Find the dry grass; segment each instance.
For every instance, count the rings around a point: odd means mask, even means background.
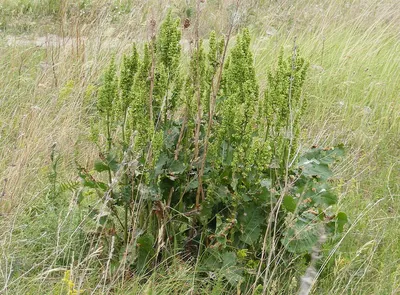
[[[320,277],[314,294],[396,294],[400,293],[399,276],[398,219],[400,215],[398,202],[400,173],[399,157],[400,109],[399,94],[400,60],[400,2],[395,0],[315,1],[247,1],[241,8],[239,24],[249,26],[254,36],[254,46],[258,69],[261,76],[276,57],[281,47],[290,51],[295,37],[302,53],[312,62],[305,93],[310,99],[309,111],[304,125],[304,146],[315,144],[325,146],[343,142],[348,148],[347,157],[336,170],[337,176],[342,179],[341,194],[341,210],[347,211],[353,222],[339,245],[328,245],[335,250]],[[0,5],[6,9],[2,16],[0,52],[0,220],[3,230],[0,240],[0,281],[9,285],[0,291],[10,294],[45,294],[63,275],[54,261],[61,252],[53,248],[50,241],[45,253],[32,253],[25,239],[48,234],[52,227],[46,222],[55,222],[54,232],[65,232],[60,248],[74,242],[74,229],[66,225],[76,217],[62,218],[50,212],[40,211],[43,196],[49,185],[47,178],[50,168],[50,149],[55,142],[61,156],[60,177],[67,180],[74,177],[74,160],[90,164],[96,152],[87,140],[89,129],[88,115],[93,107],[93,92],[105,67],[113,54],[118,58],[129,49],[134,40],[139,41],[149,39],[148,22],[152,17],[159,23],[169,7],[184,18],[186,14],[185,1],[116,1],[112,6],[103,1],[94,1],[81,13],[73,2],[64,0],[51,16],[38,8],[52,1],[31,1],[32,10],[25,14],[17,4],[25,1],[0,0]],[[204,8],[201,26],[203,35],[211,28],[224,33],[230,18],[229,1],[209,0]],[[182,285],[189,284],[194,270],[188,268],[161,278],[165,284],[155,284],[156,294],[183,294]],[[45,266],[31,277],[30,272],[11,275],[25,255],[32,268]],[[32,222],[24,214],[40,210],[33,224],[42,224],[42,231],[27,232],[25,222]],[[151,294],[137,280],[120,294]],[[188,42],[193,34],[190,27],[183,35]],[[83,283],[90,284],[90,272]],[[204,295],[211,291],[205,288]]]

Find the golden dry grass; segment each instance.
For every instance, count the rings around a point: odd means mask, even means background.
[[[308,83],[304,91],[310,102],[307,116],[304,121],[303,145],[331,145],[343,142],[348,150],[347,157],[335,171],[343,183],[341,190],[341,207],[351,218],[352,222],[345,236],[336,250],[321,277],[314,294],[398,294],[400,290],[398,263],[400,259],[398,219],[400,215],[398,206],[400,171],[399,159],[400,109],[400,2],[396,0],[377,1],[369,0],[341,1],[266,0],[262,1],[243,1],[240,13],[240,25],[249,27],[254,37],[253,44],[259,75],[263,75],[278,54],[281,47],[290,51],[295,38],[301,51],[311,62]],[[187,1],[113,1],[91,1],[82,14],[75,2],[64,0],[53,16],[46,14],[44,7],[52,1],[31,1],[31,10],[26,12],[18,5],[27,1],[0,0],[0,5],[5,9],[1,19],[0,60],[0,215],[3,231],[1,235],[0,282],[12,283],[14,279],[9,277],[13,255],[30,255],[26,248],[12,248],[13,242],[27,237],[21,234],[19,221],[27,209],[32,210],[41,199],[49,184],[47,178],[50,168],[50,152],[54,142],[61,157],[60,177],[65,180],[75,178],[75,158],[81,163],[89,163],[96,156],[94,147],[88,143],[89,125],[87,117],[93,107],[94,92],[104,69],[113,54],[118,58],[129,49],[133,41],[141,42],[149,38],[148,23],[152,17],[159,23],[169,8],[182,17],[186,18]],[[230,1],[208,1],[204,5],[201,22],[202,35],[214,28],[221,33],[225,32],[231,14]],[[41,283],[26,275],[23,280],[27,287],[19,289],[29,295],[29,289]],[[163,287],[171,293],[183,290],[169,278]],[[193,37],[192,27],[182,34],[188,45]],[[36,258],[32,261],[40,261],[40,253],[35,253]],[[184,273],[186,278],[191,276],[190,271]]]

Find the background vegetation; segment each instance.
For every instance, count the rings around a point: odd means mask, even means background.
[[[182,32],[183,55],[189,55],[194,37],[194,16],[196,8],[194,1],[23,1],[1,0],[0,78],[0,220],[2,229],[0,243],[0,294],[77,294],[79,289],[100,294],[113,292],[121,294],[232,294],[231,286],[224,280],[225,268],[209,275],[209,279],[198,277],[196,265],[172,261],[167,267],[159,266],[146,278],[136,275],[123,283],[102,278],[99,269],[87,267],[89,260],[103,264],[95,250],[88,256],[83,256],[82,239],[77,233],[80,228],[94,226],[83,222],[85,213],[76,209],[77,194],[71,191],[77,183],[76,163],[90,168],[98,157],[97,147],[92,144],[90,115],[96,112],[95,102],[103,74],[113,56],[119,62],[124,54],[130,52],[133,41],[142,42],[151,38],[151,19],[159,26],[169,10],[183,20],[190,19],[192,24]],[[244,1],[236,15],[233,2],[210,0],[203,3],[199,34],[206,39],[210,30],[215,30],[218,35],[227,33],[233,14],[240,27],[249,27],[257,74],[261,75],[274,65],[283,47],[286,56],[292,53],[294,39],[310,66],[302,94],[309,100],[307,110],[303,117],[299,143],[304,149],[314,145],[326,147],[343,143],[346,147],[346,156],[334,170],[339,201],[338,211],[345,211],[350,219],[343,235],[325,244],[314,294],[396,294],[400,292],[399,274],[399,189],[399,79],[400,5],[399,1],[302,1]],[[269,284],[269,294],[290,294],[298,289],[298,282],[306,263],[299,261],[292,278],[277,274]]]

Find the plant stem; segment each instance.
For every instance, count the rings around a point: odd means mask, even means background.
[[[204,148],[202,160],[200,169],[198,177],[198,187],[196,195],[196,208],[200,207],[200,193],[204,200],[204,192],[202,186],[202,177],[203,177],[208,148],[209,139],[210,137],[213,120],[214,112],[215,110],[216,98],[219,90],[222,77],[223,68],[228,46],[233,29],[234,25],[234,22],[232,22],[228,32],[227,38],[226,40],[222,57],[220,64],[219,72],[216,84],[213,88],[211,93],[210,108],[210,113],[206,135],[204,142]],[[214,85],[214,83],[211,84]]]
[[[195,144],[194,157],[194,161],[197,161],[199,156],[199,142],[201,122],[202,113],[201,104],[201,96],[200,83],[201,75],[200,71],[201,69],[202,68],[198,67],[196,73],[196,84],[197,114],[195,134],[195,138],[194,140]],[[197,3],[196,10],[195,37],[196,52],[197,64],[199,65],[200,54],[199,29],[200,7],[200,0],[198,0]]]
[[[124,240],[125,246],[128,242],[128,212],[129,208],[128,204],[130,204],[128,203],[126,204],[125,205],[125,218],[124,223],[125,221],[124,232]]]

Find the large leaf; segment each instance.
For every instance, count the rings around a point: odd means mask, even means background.
[[[297,187],[297,191],[302,195],[304,199],[309,198],[312,202],[310,203],[314,206],[320,206],[324,208],[333,205],[337,203],[337,196],[330,186],[325,182],[319,183],[321,182],[313,182],[312,181],[305,183],[301,184]]]
[[[108,171],[109,167],[108,165],[101,160],[100,161],[99,159],[95,161],[94,166],[94,170],[98,172]]]
[[[342,145],[339,146],[326,149],[315,148],[304,154],[301,158],[298,165],[301,168],[303,175],[310,177],[316,177],[317,179],[326,180],[333,175],[329,166],[337,161],[344,156],[344,149]]]
[[[337,229],[337,230],[339,233],[343,232],[343,228],[346,223],[348,223],[348,219],[347,215],[343,212],[339,212],[336,217]]]
[[[311,198],[314,202],[316,205],[320,205],[324,207],[336,204],[337,202],[337,195],[332,192],[332,190],[330,190],[322,189],[322,190],[318,192]]]
[[[224,276],[227,280],[230,285],[235,286],[243,280],[242,271],[236,266],[237,264],[237,257],[235,252],[226,252],[222,255],[223,267],[224,271],[223,274]]]
[[[206,271],[214,271],[221,268],[221,255],[217,248],[206,248],[202,257],[201,256],[202,262],[201,260],[200,268]]]
[[[296,201],[292,196],[288,195],[287,195],[283,197],[283,202],[282,204],[285,209],[290,212],[295,212],[297,206],[297,202]]]
[[[167,130],[166,131],[164,137],[164,143],[166,148],[170,150],[173,150],[174,148],[180,133],[180,128],[177,126],[173,126],[173,127]]]
[[[227,280],[229,284],[233,287],[237,287],[244,279],[242,273],[243,275],[243,271],[236,267],[232,267],[234,268],[230,268],[224,272],[224,276]]]
[[[302,170],[302,174],[305,176],[310,177],[314,177],[318,179],[325,180],[326,180],[333,175],[328,165],[321,162],[315,159],[310,159],[312,160],[305,160],[301,162],[301,166],[300,167]]]
[[[337,161],[345,155],[343,144],[337,146],[329,148],[324,149],[318,148],[314,148],[312,149],[308,152],[303,155],[302,158],[311,159],[317,159],[320,163],[329,165]]]
[[[116,172],[119,168],[119,163],[117,159],[117,156],[113,153],[111,152],[107,155],[106,159],[106,163],[109,167],[111,171]]]
[[[242,231],[240,238],[241,241],[249,245],[254,245],[259,240],[261,232],[261,226],[263,223],[265,218],[262,213],[262,209],[253,203],[247,203],[244,207],[244,212],[239,216],[239,220]]]
[[[146,269],[147,265],[149,262],[153,257],[155,253],[153,245],[154,243],[154,237],[150,234],[145,234],[141,236],[140,236],[137,241],[137,249],[138,253],[137,258],[137,268],[138,272],[142,272]]]
[[[164,170],[168,160],[168,155],[165,153],[161,153],[161,154],[158,159],[157,164],[155,166],[155,176],[157,176],[163,173]]]
[[[186,166],[183,162],[175,160],[171,163],[171,164],[169,168],[170,172],[174,174],[181,174],[186,170]]]
[[[114,172],[116,172],[119,168],[119,163],[118,163],[116,155],[112,154],[114,153],[110,153],[104,158],[103,156],[102,160],[99,159],[95,161],[94,166],[94,170],[98,172],[102,172],[110,170]]]
[[[225,252],[222,256],[223,266],[224,268],[228,268],[236,265],[237,261],[236,253],[234,252]]]
[[[263,187],[269,190],[271,188],[272,184],[272,180],[268,178],[263,178],[265,179],[262,179],[260,183],[261,187]]]
[[[297,220],[295,224],[287,229],[282,242],[285,247],[289,252],[296,253],[305,253],[311,251],[313,246],[318,242],[319,236],[318,225],[314,223],[310,222],[306,222],[301,220]]]

